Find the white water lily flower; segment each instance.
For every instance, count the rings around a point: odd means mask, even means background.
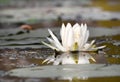
[[[89,30],[87,30],[87,26],[86,24],[82,24],[80,25],[77,23],[74,25],[73,26],[69,23],[65,26],[63,23],[60,31],[60,34],[62,42],[60,44],[60,42],[57,37],[53,34],[53,33],[49,28],[48,30],[52,38],[47,38],[51,44],[50,44],[43,42],[42,43],[53,49],[57,50],[58,51],[66,52],[71,51],[95,51],[99,49],[103,48],[106,46],[95,47],[94,44],[95,40],[94,39],[91,43],[87,43],[89,36]]]

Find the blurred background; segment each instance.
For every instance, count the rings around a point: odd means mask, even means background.
[[[32,28],[38,28],[47,27],[45,28],[54,27],[60,27],[62,22],[67,23],[65,22],[77,23],[75,22],[82,23],[80,22],[86,23],[90,26],[97,27],[99,26],[104,27],[119,27],[120,25],[120,0],[0,0],[0,28],[9,28],[18,27],[24,24],[28,24],[32,26]]]
[[[22,48],[31,47],[39,48],[42,44],[41,45],[41,41],[47,41],[45,40],[46,38],[45,37],[49,36],[49,33],[47,31],[48,28],[51,28],[59,37],[59,31],[62,23],[66,23],[70,22],[72,25],[76,23],[82,24],[80,23],[87,23],[88,27],[88,28],[90,31],[90,36],[94,37],[99,36],[106,36],[115,35],[120,33],[120,0],[74,0],[0,0],[0,43],[0,48],[7,48],[11,47],[15,48],[18,47]],[[119,36],[118,34],[117,39]]]

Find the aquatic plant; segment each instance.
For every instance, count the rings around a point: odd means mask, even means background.
[[[51,48],[56,50],[57,51],[67,52],[72,51],[96,51],[96,50],[104,48],[105,46],[96,47],[94,44],[95,42],[95,40],[94,40],[89,43],[87,43],[89,36],[89,29],[88,31],[87,26],[86,24],[82,24],[80,25],[77,23],[74,25],[73,26],[69,23],[65,26],[63,23],[60,31],[60,34],[62,42],[60,44],[60,42],[57,37],[53,34],[53,33],[49,28],[48,30],[52,38],[47,37],[47,38],[50,43],[51,44],[45,43],[47,42],[42,42],[43,44]]]

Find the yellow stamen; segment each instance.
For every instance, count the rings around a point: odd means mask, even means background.
[[[78,43],[76,41],[73,46],[73,51],[78,50]]]

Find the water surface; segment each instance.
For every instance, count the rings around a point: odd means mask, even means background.
[[[0,65],[1,63],[0,70],[0,75],[5,77],[1,77],[1,81],[5,82],[8,80],[14,82],[19,81],[17,82],[24,81],[34,81],[38,82],[41,81],[45,82],[50,81],[63,81],[67,82],[68,80],[77,81],[95,81],[101,78],[104,78],[104,80],[102,79],[104,81],[108,80],[108,78],[111,82],[114,81],[119,80],[119,74],[117,74],[117,70],[115,74],[108,76],[104,74],[108,74],[110,72],[103,73],[99,78],[99,74],[95,76],[95,75],[94,74],[98,71],[93,71],[94,76],[85,78],[84,77],[76,76],[76,72],[75,75],[74,77],[74,75],[69,78],[62,74],[62,77],[57,75],[53,77],[47,76],[45,76],[51,73],[53,68],[55,69],[60,67],[58,66],[51,68],[52,62],[50,64],[44,63],[43,65],[42,61],[51,55],[55,54],[54,50],[50,49],[42,44],[41,41],[45,41],[48,42],[46,38],[47,37],[49,37],[49,34],[46,27],[44,30],[44,28],[31,31],[30,33],[26,33],[26,32],[20,29],[14,29],[10,28],[12,29],[1,29],[0,32]],[[120,61],[120,37],[119,39],[120,35],[119,33],[120,29],[118,28],[93,28],[89,27],[88,29],[90,30],[90,36],[89,41],[93,40],[94,38],[96,41],[96,46],[104,45],[108,46],[107,47],[99,52],[95,53],[89,53],[91,56],[95,58],[96,62],[89,62],[92,64],[88,64],[88,68],[93,64],[95,65],[93,66],[99,68],[97,65],[103,65],[103,67],[100,67],[100,68],[103,68],[105,66],[109,68],[109,64],[111,66],[113,66],[113,71],[119,67]],[[45,65],[49,66],[42,69],[46,69],[49,68],[49,72],[47,69],[46,73],[48,73],[43,77],[37,76],[36,77],[37,73],[33,73],[35,74],[31,75],[32,77],[29,76],[30,74],[26,72],[27,76],[24,77],[18,73],[19,77],[18,77],[16,73],[15,77],[11,76],[4,76],[4,72],[6,75],[6,72],[12,70],[16,68],[25,68],[29,70],[28,68],[39,66],[47,66]],[[61,29],[57,28],[51,28],[51,29],[59,38],[60,40],[59,30]],[[84,65],[77,65],[82,69],[83,69],[82,66],[84,67]],[[75,71],[76,69],[76,67],[71,65],[72,66]],[[117,66],[115,67],[114,68],[114,63]],[[37,72],[36,68],[32,68],[35,69]],[[65,68],[64,66],[61,68]],[[45,72],[44,70],[43,74]],[[59,69],[57,70],[60,71]],[[65,71],[64,69],[63,72]],[[83,75],[85,74],[80,74]]]

